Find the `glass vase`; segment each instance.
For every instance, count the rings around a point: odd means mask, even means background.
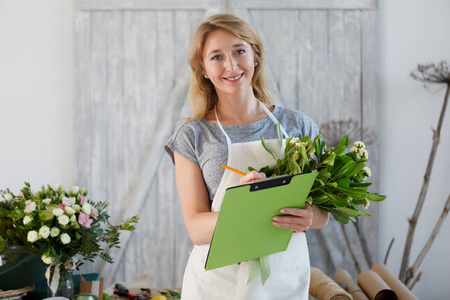
[[[74,289],[75,289],[72,276],[73,269],[67,269],[62,265],[58,265],[56,266],[52,266],[50,270],[50,280],[47,287],[47,297],[53,297],[60,296],[65,297],[69,299],[72,299],[74,295]],[[55,276],[55,281],[58,281],[54,283],[56,289],[52,291],[51,286],[54,280],[53,277]],[[59,279],[55,272],[56,268],[59,268]]]

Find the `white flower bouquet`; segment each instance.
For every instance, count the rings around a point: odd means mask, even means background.
[[[109,216],[106,210],[107,202],[93,202],[87,198],[88,190],[73,186],[68,192],[60,184],[43,186],[40,191],[34,192],[30,189],[30,184],[25,182],[25,187],[16,195],[8,189],[0,191],[0,195],[3,199],[0,203],[0,254],[10,259],[22,252],[40,255],[43,262],[48,265],[54,264],[59,265],[71,264],[74,257],[79,254],[82,258],[74,264],[77,269],[83,264],[83,260],[93,261],[97,256],[109,263],[113,263],[113,259],[102,247],[106,246],[110,248],[115,247],[119,248],[119,238],[121,230],[131,231],[135,229],[134,225],[139,219],[135,216],[122,222],[121,224],[114,226],[109,223]],[[13,246],[22,246],[17,248]]]

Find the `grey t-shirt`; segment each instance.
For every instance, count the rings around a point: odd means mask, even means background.
[[[204,179],[209,194],[210,204],[213,199],[225,170],[220,166],[227,163],[228,155],[228,150],[226,138],[218,125],[208,121],[205,119],[188,121],[175,130],[175,132],[165,145],[165,149],[172,159],[174,159],[173,153],[176,152],[197,166],[202,170]],[[278,106],[275,107],[272,113],[286,131],[290,137],[300,137],[309,136],[314,139],[319,133],[320,127],[302,112]],[[277,139],[276,125],[269,116],[250,124],[223,126],[232,143],[250,142],[263,139]]]

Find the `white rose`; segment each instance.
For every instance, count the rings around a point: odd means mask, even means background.
[[[60,233],[60,229],[56,227],[52,227],[50,233],[51,237],[57,237]]]
[[[68,206],[64,208],[66,209],[65,210],[66,214],[70,216],[75,214],[75,210],[72,208]]]
[[[51,203],[52,199],[48,198],[47,198],[43,200],[43,204],[44,203],[47,205]]]
[[[44,254],[41,257],[42,261],[46,264],[50,264],[55,260],[54,257]]]
[[[5,193],[3,196],[5,200],[10,201],[14,198],[13,197],[10,193]]]
[[[91,213],[91,205],[87,202],[85,202],[82,206],[82,210],[85,214],[90,215]]]
[[[60,238],[62,243],[65,244],[67,244],[71,242],[71,238],[70,237],[67,233],[62,233],[64,234],[61,234]]]
[[[54,210],[52,211],[55,216],[60,216],[64,214],[64,210],[60,208],[54,208],[56,209],[52,209]]]
[[[68,224],[69,222],[69,217],[66,215],[62,215],[58,217],[58,220],[59,224],[63,225],[63,226]]]
[[[27,236],[27,240],[32,243],[33,243],[39,239],[38,234],[38,232],[34,230],[30,231],[29,231]]]
[[[26,225],[32,221],[32,217],[31,217],[27,215],[27,216],[24,217],[23,221],[24,225]]]
[[[44,225],[45,226],[42,226],[39,230],[39,236],[45,239],[50,235],[50,229],[49,227]]]
[[[81,207],[77,204],[73,204],[75,205],[72,205],[72,207],[75,211],[76,212],[80,212],[81,211]]]
[[[73,194],[77,194],[79,190],[79,187],[77,186],[72,186],[71,191]]]

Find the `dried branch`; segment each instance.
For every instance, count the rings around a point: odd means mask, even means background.
[[[385,266],[387,263],[388,257],[390,253],[390,251],[393,245],[395,238],[392,238],[391,242],[390,243],[387,251],[385,257],[384,262]]]
[[[401,281],[406,282],[406,276],[409,260],[410,252],[416,225],[422,209],[426,196],[437,149],[439,142],[441,129],[448,101],[450,89],[450,76],[446,62],[441,62],[437,67],[433,64],[429,65],[419,65],[417,71],[411,74],[412,77],[420,81],[432,83],[447,83],[447,88],[437,128],[433,135],[433,143],[422,187],[417,201],[415,210],[411,219],[409,219],[409,227],[406,240],[400,269],[399,278]]]
[[[345,227],[342,223],[341,225],[342,231],[348,248],[350,252],[350,254],[354,262],[355,267],[358,273],[361,273],[361,269],[360,265],[357,260],[356,256],[353,251],[351,245],[351,244],[347,235]]]
[[[360,242],[363,252],[364,256],[369,267],[373,266],[373,262],[367,242],[364,235],[361,231],[359,225],[359,221],[357,218],[355,222],[353,222],[353,223],[356,229],[358,238],[359,238]]]
[[[407,270],[406,279],[405,284],[407,285],[412,278],[413,278],[416,271],[417,271],[421,264],[425,256],[428,252],[430,248],[433,243],[435,238],[447,216],[449,212],[450,208],[450,195],[449,195],[442,212],[440,217],[437,222],[429,239],[415,261],[414,265]]]
[[[419,272],[417,276],[416,276],[411,284],[411,285],[408,286],[408,289],[411,290],[412,290],[415,285],[420,279],[422,275],[422,272]]]

